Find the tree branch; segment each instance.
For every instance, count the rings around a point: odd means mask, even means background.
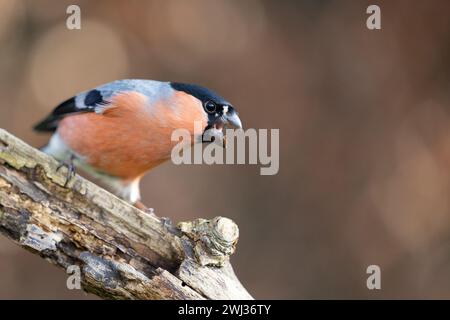
[[[82,286],[85,291],[110,299],[252,299],[235,275],[228,258],[234,251],[238,238],[238,227],[230,219],[219,217],[209,220],[199,219],[195,221],[181,223],[175,227],[152,215],[147,214],[128,204],[101,188],[79,176],[71,180],[68,187],[64,188],[66,169],[56,170],[59,162],[33,148],[0,128],[0,232],[21,246],[65,269],[71,265],[79,265],[81,272]]]

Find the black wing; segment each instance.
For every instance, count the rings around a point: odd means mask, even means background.
[[[86,112],[95,112],[95,106],[105,103],[101,94],[99,91],[95,89],[88,92],[85,97],[82,105],[77,105],[75,98],[75,96],[63,102],[55,108],[53,112],[45,119],[33,127],[37,131],[48,132],[54,132],[57,128],[59,121],[66,116],[79,113]]]

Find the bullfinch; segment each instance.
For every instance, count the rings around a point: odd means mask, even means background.
[[[144,174],[153,168],[170,159],[172,149],[176,143],[171,138],[172,132],[177,129],[187,129],[191,134],[193,143],[201,142],[203,134],[210,129],[221,131],[223,127],[242,128],[242,124],[234,107],[222,97],[207,88],[194,84],[135,79],[124,79],[105,84],[79,94],[59,104],[49,116],[35,126],[34,130],[54,133],[47,144],[41,150],[57,159],[63,165],[67,166],[68,172],[67,183],[75,172],[75,167],[79,167],[100,181],[109,190],[129,203],[145,208],[142,204],[139,185]],[[195,132],[194,122],[201,123],[202,132]]]

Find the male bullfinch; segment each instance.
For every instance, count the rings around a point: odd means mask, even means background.
[[[212,91],[199,85],[170,82],[162,82],[150,80],[127,79],[115,81],[81,93],[63,102],[44,120],[35,126],[36,131],[54,132],[49,142],[42,150],[68,166],[69,180],[74,172],[74,166],[78,166],[99,180],[114,193],[128,202],[142,207],[139,185],[141,179],[146,172],[169,159],[173,148],[176,142],[171,141],[171,135],[174,130],[182,128],[190,131],[193,142],[201,142],[205,130],[212,129],[221,131],[223,127],[242,128],[242,124],[233,106],[223,98]],[[194,132],[194,122],[201,122],[203,132]]]

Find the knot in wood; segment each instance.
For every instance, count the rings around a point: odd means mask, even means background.
[[[203,266],[207,265],[212,266],[222,266],[228,260],[230,255],[234,253],[239,236],[239,231],[238,227],[231,219],[223,217],[216,217],[210,220],[202,219],[198,219],[191,222],[182,222],[178,224],[179,229],[195,242],[194,249],[195,256],[199,264]]]

